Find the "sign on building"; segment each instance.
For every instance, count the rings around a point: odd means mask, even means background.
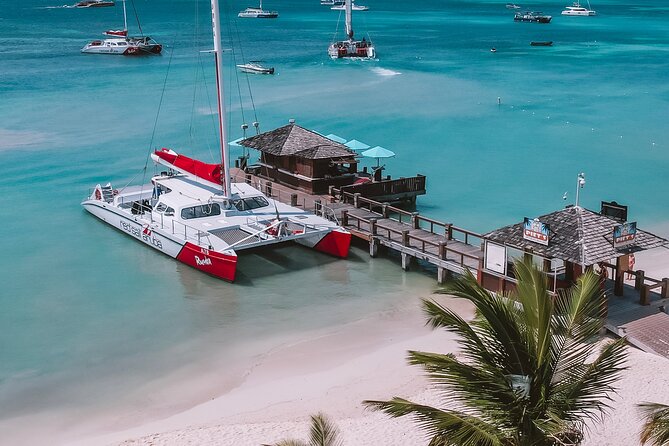
[[[636,226],[637,222],[629,222],[614,226],[613,231],[613,244],[614,248],[618,248],[622,247],[627,246],[634,243],[636,236],[637,229]]]
[[[542,223],[538,218],[532,219],[525,217],[524,221],[523,230],[523,239],[546,245],[550,244],[549,243],[550,229],[549,225]]]

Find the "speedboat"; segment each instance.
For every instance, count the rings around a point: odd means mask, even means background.
[[[346,0],[321,0],[320,3],[322,5],[327,5],[332,6],[343,5],[345,1]]]
[[[115,2],[112,0],[84,0],[75,4],[75,7],[79,8],[102,7],[107,7],[114,6]]]
[[[574,2],[572,6],[567,6],[561,13],[562,15],[573,16],[595,16],[597,11],[591,10],[581,6],[578,1]]]
[[[260,0],[259,7],[249,7],[244,10],[238,13],[238,17],[243,18],[278,18],[278,11],[268,11],[263,9],[262,4],[262,0]]]
[[[516,13],[514,17],[514,21],[527,22],[544,23],[548,23],[552,20],[552,16],[545,15],[541,12],[537,12],[527,11],[522,13]]]
[[[267,67],[263,65],[260,61],[251,61],[246,64],[238,64],[237,67],[243,72],[257,74],[274,74],[274,67]]]
[[[554,41],[531,41],[530,44],[532,46],[552,46],[553,42]]]

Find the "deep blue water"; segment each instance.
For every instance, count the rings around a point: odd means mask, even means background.
[[[281,337],[353,320],[400,302],[402,295],[431,288],[431,279],[416,273],[402,273],[393,260],[370,260],[358,249],[349,261],[335,261],[301,248],[289,247],[241,259],[239,284],[223,284],[151,251],[85,214],[79,204],[91,186],[108,179],[119,185],[141,176],[150,148],[171,147],[206,160],[216,159],[211,55],[200,52],[210,48],[209,2],[188,0],[134,0],[143,31],[167,46],[162,56],[142,58],[83,55],[78,50],[103,30],[123,25],[120,1],[115,8],[84,9],[49,8],[59,2],[29,0],[3,5],[0,21],[0,215],[4,234],[0,273],[0,425],[46,411],[66,412],[68,406],[127,408],[131,403],[113,394],[143,395],[142,384],[162,378],[183,365],[200,364],[202,369],[247,343],[258,343],[250,353],[258,353]],[[420,212],[481,232],[560,208],[573,201],[577,172],[587,173],[580,203],[596,210],[603,199],[630,205],[630,216],[642,228],[668,233],[669,149],[669,7],[660,0],[627,2],[612,0],[593,3],[597,17],[559,17],[565,1],[537,1],[522,6],[554,15],[551,25],[514,23],[503,2],[365,0],[371,11],[354,14],[354,30],[374,40],[380,60],[362,63],[332,62],[325,55],[340,16],[314,0],[266,1],[264,7],[280,10],[279,20],[226,19],[226,66],[230,139],[241,136],[240,124],[258,119],[265,131],[285,124],[291,118],[308,128],[386,147],[398,155],[385,163],[391,175],[428,175],[428,195],[419,199]],[[277,75],[249,77],[256,113],[252,110],[246,77],[234,77],[233,64],[256,58],[276,67]],[[221,8],[235,13],[249,5],[237,0]],[[554,47],[530,47],[531,40],[553,40]]]

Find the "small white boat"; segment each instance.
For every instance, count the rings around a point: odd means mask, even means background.
[[[267,67],[263,65],[260,61],[251,61],[245,64],[238,64],[237,67],[243,72],[257,74],[274,74],[275,70],[274,67]]]
[[[238,17],[243,18],[278,18],[278,11],[272,11],[264,10],[262,4],[262,0],[260,0],[259,7],[249,7],[244,10],[238,13]]]
[[[516,10],[521,8],[521,6],[516,4],[506,4],[506,8],[509,9]]]
[[[344,0],[321,0],[320,3],[322,5],[326,5],[333,6],[342,5],[344,4]]]
[[[376,59],[375,47],[372,42],[365,39],[359,40],[354,40],[354,34],[352,26],[352,15],[353,5],[352,0],[345,0],[345,28],[347,40],[337,41],[333,42],[328,48],[328,54],[331,59],[346,59],[344,58],[363,60],[369,60]]]
[[[575,1],[572,6],[567,6],[566,9],[561,12],[561,15],[572,16],[596,16],[596,11],[590,9],[589,10],[590,6],[588,1],[588,8],[582,7],[578,1]]]
[[[352,10],[357,11],[365,11],[370,10],[368,6],[352,4]],[[336,5],[331,7],[330,9],[333,10],[345,10],[345,5],[341,4],[343,5]]]

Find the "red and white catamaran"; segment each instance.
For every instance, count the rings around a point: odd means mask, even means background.
[[[105,186],[97,185],[94,191],[82,204],[88,212],[147,245],[199,270],[228,281],[235,280],[238,251],[292,241],[341,258],[347,257],[351,238],[350,233],[330,220],[278,202],[245,183],[230,183],[221,61],[222,53],[220,35],[218,0],[211,0],[218,99],[218,126],[222,160],[222,164],[207,164],[167,149],[156,151],[151,155],[155,162],[166,167],[166,171],[152,178],[150,184],[128,187],[116,191],[109,183]]]

